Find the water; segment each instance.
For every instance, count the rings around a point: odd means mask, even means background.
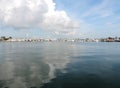
[[[0,42],[0,88],[6,88],[4,87],[13,88],[64,88],[120,88],[120,43],[84,43],[64,42],[59,43],[55,42]]]

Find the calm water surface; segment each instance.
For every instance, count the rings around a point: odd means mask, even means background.
[[[120,88],[120,43],[74,43],[68,42],[64,43],[64,42],[61,43],[53,42],[5,42],[0,42],[0,88],[6,88],[4,87],[13,88],[64,88]]]

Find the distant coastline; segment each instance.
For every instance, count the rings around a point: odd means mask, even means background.
[[[74,39],[70,38],[60,38],[56,39],[44,38],[38,38],[34,39],[30,38],[15,38],[2,36],[1,38],[0,36],[0,42],[4,41],[5,42],[57,42],[55,41],[60,42],[120,42],[120,37],[115,37],[101,38],[87,38],[83,39],[79,38],[72,38]]]

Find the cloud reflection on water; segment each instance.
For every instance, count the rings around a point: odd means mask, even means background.
[[[51,82],[49,81],[57,76],[55,75],[56,71],[56,70],[60,70],[62,72],[66,72],[65,69],[68,63],[69,63],[69,58],[68,60],[67,54],[69,54],[68,50],[68,46],[65,50],[64,52],[63,49],[64,48],[66,47],[61,48],[57,45],[53,46],[49,45],[43,47],[41,46],[42,49],[36,49],[34,45],[29,47],[28,48],[29,44],[26,46],[24,44],[20,46],[18,44],[14,44],[14,46],[10,47],[9,43],[4,53],[3,54],[4,58],[2,58],[3,60],[0,64],[0,85],[6,87],[4,86],[9,86],[9,88],[29,88],[32,86],[40,87],[41,86],[45,83]],[[36,47],[40,48],[38,44]]]

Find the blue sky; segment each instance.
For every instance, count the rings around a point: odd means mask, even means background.
[[[53,6],[53,7],[55,11],[53,13],[55,12],[54,16],[57,17],[53,20],[57,20],[56,22],[58,22],[56,27],[56,24],[54,24],[54,21],[51,21],[51,17],[47,19],[47,18],[45,19],[47,23],[46,24],[44,23],[45,26],[49,26],[48,27],[49,28],[44,27],[42,22],[41,24],[39,25],[43,27],[39,27],[35,24],[39,24],[38,23],[34,23],[36,20],[33,23],[33,19],[31,22],[36,25],[30,26],[31,24],[26,23],[25,28],[27,24],[27,29],[23,28],[22,23],[19,23],[19,20],[14,22],[12,23],[9,23],[13,20],[14,21],[14,19],[10,20],[10,22],[3,22],[3,18],[0,22],[0,36],[4,36],[23,37],[44,37],[48,38],[53,37],[73,37],[88,38],[86,37],[95,38],[99,38],[111,36],[116,36],[120,37],[120,0],[53,0],[53,1],[49,3],[54,3],[57,5]],[[69,17],[71,21],[75,21],[79,23],[79,27],[76,29],[74,29],[75,33],[72,33],[71,30],[72,32],[73,30],[71,28],[74,28],[77,26],[70,26],[71,27],[70,30],[68,25],[66,26],[59,22],[60,18],[58,17],[61,16],[61,18],[65,19],[65,21],[61,20],[61,22],[65,22],[68,23],[68,19]],[[52,6],[52,4],[47,3],[48,8],[52,8],[48,6]],[[60,25],[64,26],[66,30],[62,30],[63,27],[60,27]],[[70,23],[72,22],[70,21],[69,24],[72,25],[72,23],[75,25],[76,23],[74,22]],[[52,10],[49,9],[50,11],[48,15],[51,15],[52,11]],[[18,17],[22,15],[21,14],[19,11],[20,15],[17,15]],[[67,31],[68,31],[66,34],[62,33]],[[22,25],[20,25],[16,24],[17,22]],[[49,23],[53,23],[54,25],[50,24],[50,26]],[[41,17],[36,19],[40,19],[41,21]],[[52,28],[50,30],[49,27],[50,27]],[[42,16],[41,14],[37,12],[39,14]],[[58,29],[58,27],[60,28],[62,29]],[[54,26],[54,28],[52,27],[51,26]],[[20,9],[22,7],[21,5]],[[47,11],[46,8],[45,11]],[[44,11],[45,10],[41,11],[44,12]],[[68,33],[70,31],[71,33]],[[2,3],[4,4],[3,1]],[[44,6],[43,8],[45,8]],[[13,11],[12,9],[11,11]],[[8,17],[7,15],[6,17]],[[5,25],[3,24],[5,23]],[[58,33],[59,31],[59,35]],[[19,27],[21,28],[18,28]],[[53,29],[55,30],[52,30]]]
[[[57,8],[60,9],[65,9],[71,17],[73,17],[81,22],[79,32],[85,36],[83,37],[98,37],[115,36],[120,36],[120,10],[119,5],[120,7],[120,1],[118,0],[75,0],[77,1],[71,0],[54,0],[58,3],[61,3],[59,4],[58,4]]]

